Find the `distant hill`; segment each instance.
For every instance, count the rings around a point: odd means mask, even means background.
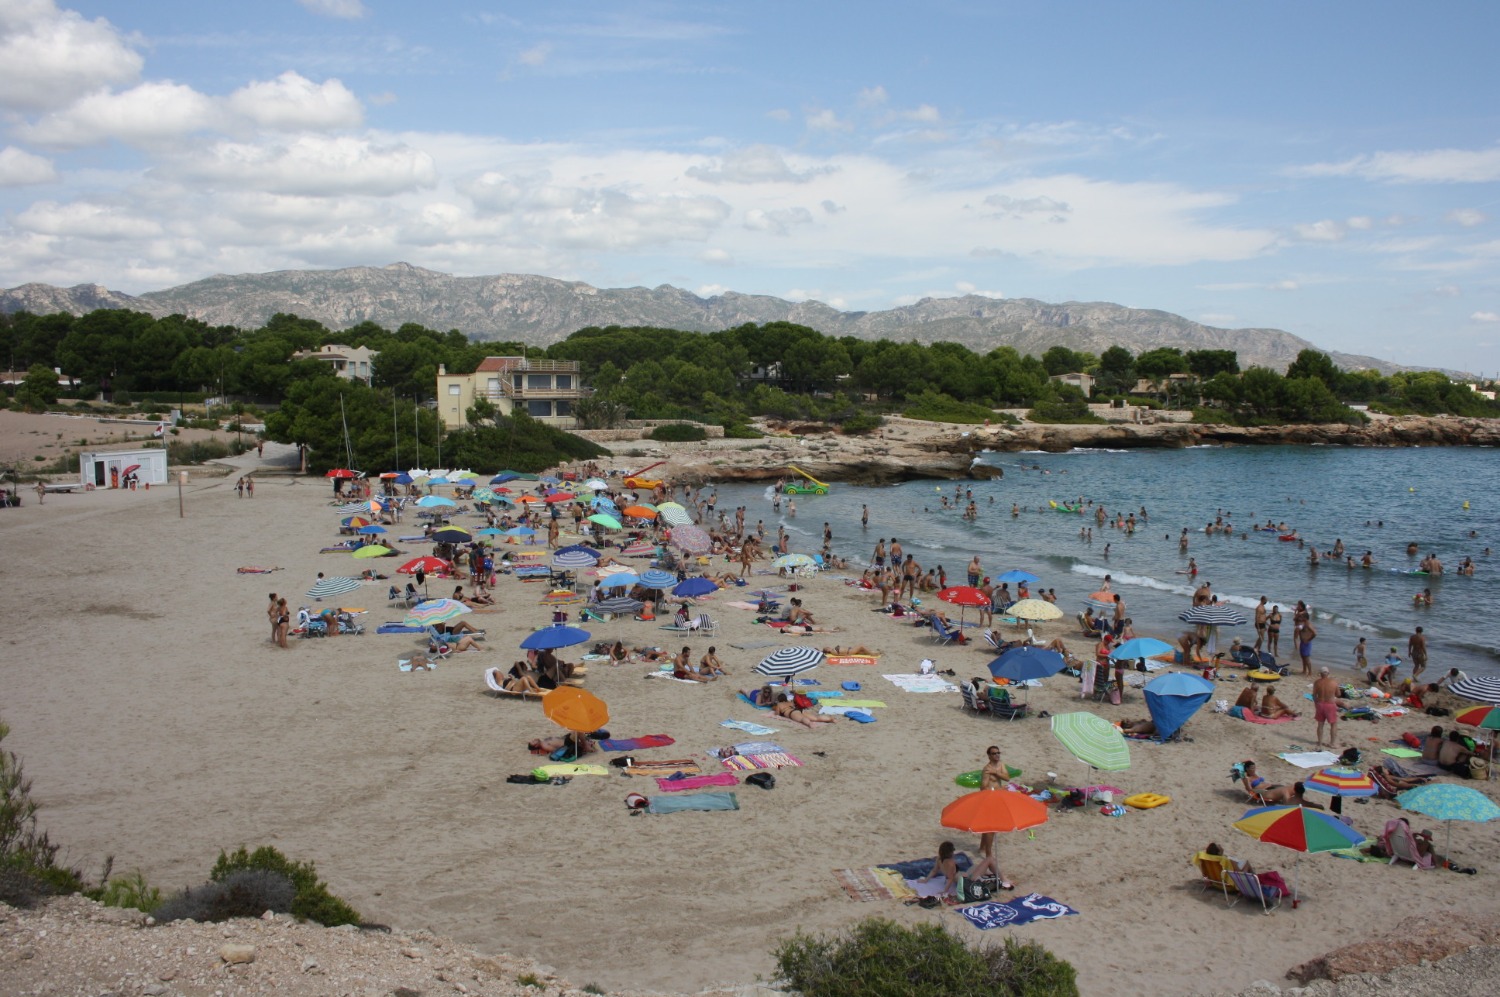
[[[960,343],[982,353],[1006,344],[1036,357],[1055,344],[1096,354],[1115,344],[1137,353],[1160,347],[1236,350],[1242,365],[1285,369],[1310,342],[1278,329],[1215,329],[1167,312],[1129,308],[1111,303],[1047,303],[1030,299],[999,299],[977,296],[923,300],[909,306],[873,312],[843,312],[819,302],[793,302],[769,296],[726,293],[705,298],[672,286],[606,289],[534,275],[458,277],[399,263],[387,266],[218,276],[133,297],[90,284],[65,289],[43,284],[28,284],[0,293],[0,311],[80,314],[99,308],[130,308],[161,316],[180,313],[212,323],[254,329],[279,311],[313,319],[336,331],[369,320],[392,330],[409,321],[440,330],[457,329],[476,339],[505,339],[545,346],[587,326],[650,326],[710,332],[746,323],[785,321],[806,325],[828,335]],[[1405,368],[1378,358],[1326,351],[1339,367],[1390,372]]]

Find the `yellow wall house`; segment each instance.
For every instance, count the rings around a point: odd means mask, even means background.
[[[487,357],[472,374],[447,374],[443,366],[439,367],[437,378],[437,407],[445,426],[455,429],[466,425],[466,412],[478,398],[488,399],[505,416],[518,409],[560,428],[573,427],[573,403],[592,394],[592,389],[583,385],[580,378],[580,364],[576,361],[540,360],[521,357]]]

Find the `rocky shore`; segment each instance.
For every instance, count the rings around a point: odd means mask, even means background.
[[[1189,423],[1058,425],[1024,423],[1018,426],[981,425],[959,426],[898,418],[887,420],[886,428],[867,436],[843,436],[826,427],[798,426],[794,434],[774,425],[761,427],[773,434],[758,440],[721,440],[675,444],[635,441],[610,444],[616,454],[639,459],[641,468],[656,460],[667,462],[647,476],[671,475],[676,480],[728,482],[773,481],[788,474],[792,464],[821,481],[860,484],[886,484],[915,479],[984,479],[1001,476],[1000,469],[974,463],[982,450],[1065,452],[1071,449],[1166,449],[1196,446],[1285,445],[1325,445],[1383,447],[1440,446],[1500,446],[1500,420],[1447,417],[1372,417],[1370,423],[1354,426],[1338,424],[1243,427]]]

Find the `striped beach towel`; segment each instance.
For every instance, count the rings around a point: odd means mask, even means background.
[[[790,767],[799,767],[803,764],[792,755],[784,752],[753,755],[737,755],[722,759],[722,763],[726,768],[737,771]]]

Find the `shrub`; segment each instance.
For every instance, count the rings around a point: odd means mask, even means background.
[[[267,911],[286,912],[292,909],[297,890],[288,876],[262,869],[241,869],[196,888],[188,888],[161,903],[154,913],[159,924],[179,920],[192,920],[202,922],[220,922],[238,917],[257,918]]]
[[[989,997],[999,994],[1021,997],[1075,997],[1079,993],[1073,967],[1034,942],[1020,943],[1008,937],[1000,944],[977,949],[967,946],[959,938],[937,925],[902,926],[879,917],[860,921],[844,936],[816,937],[799,932],[781,944],[773,954],[786,987],[809,997]]]
[[[882,426],[884,422],[883,418],[877,415],[868,413],[859,413],[845,419],[841,425],[841,431],[847,435],[855,435],[866,434]]]
[[[243,846],[231,855],[221,853],[210,875],[211,880],[218,882],[241,870],[261,870],[276,873],[290,880],[295,888],[295,897],[288,908],[294,915],[328,926],[360,923],[361,917],[354,908],[328,891],[326,883],[319,880],[313,862],[293,862],[272,846],[262,846],[251,854]]]
[[[82,873],[58,863],[57,856],[60,846],[52,843],[46,833],[38,830],[37,814],[38,804],[30,797],[31,781],[25,777],[18,756],[0,748],[0,901],[19,907],[30,906],[45,896],[78,892],[83,886]],[[9,732],[8,726],[0,722],[0,743]]]
[[[649,435],[650,439],[662,442],[699,442],[707,439],[706,431],[700,426],[683,423],[673,423],[656,427]]]
[[[238,441],[223,442],[213,439],[187,442],[174,440],[168,443],[168,459],[171,464],[199,464],[244,452],[250,446]]]
[[[960,424],[982,423],[993,420],[997,414],[987,405],[962,401],[931,389],[926,389],[918,396],[908,399],[902,413],[908,418]]]
[[[725,439],[758,439],[764,437],[763,433],[751,426],[743,424],[725,425]]]
[[[159,889],[149,885],[143,873],[138,870],[126,876],[111,879],[99,894],[97,899],[106,906],[137,909],[149,914],[155,912],[163,902]]]

